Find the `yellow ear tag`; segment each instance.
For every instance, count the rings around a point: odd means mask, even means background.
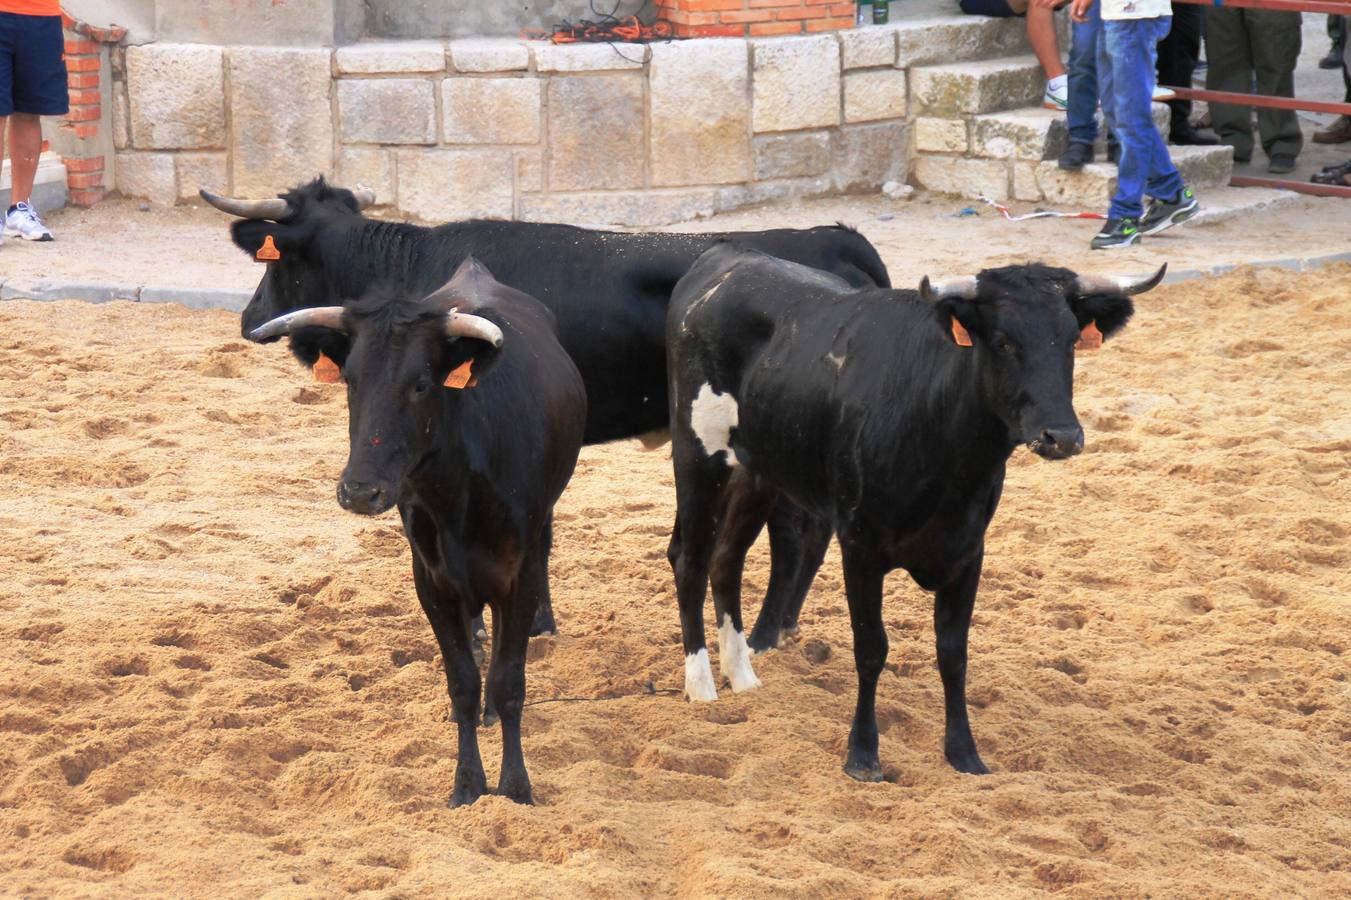
[[[321,352],[313,368],[314,377],[317,382],[327,384],[335,384],[341,382],[342,378],[340,367],[325,354]]]
[[[472,374],[472,359],[469,359],[450,373],[443,383],[446,388],[461,389],[478,385],[477,379]]]
[[[1082,329],[1080,337],[1075,346],[1075,350],[1090,351],[1094,351],[1100,349],[1103,344],[1103,335],[1097,327],[1094,320]]]
[[[265,262],[277,261],[281,259],[281,254],[275,245],[273,235],[267,235],[263,244],[257,252],[255,256],[256,261]]]
[[[954,341],[958,346],[967,347],[973,346],[969,333],[966,330],[954,316],[952,319],[952,333]]]

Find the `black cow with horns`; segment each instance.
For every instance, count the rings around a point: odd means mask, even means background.
[[[686,658],[686,692],[695,701],[717,698],[704,639],[703,602],[711,574],[724,673],[736,689],[756,683],[741,627],[739,584],[746,551],[764,523],[766,512],[782,495],[831,525],[840,543],[860,689],[844,769],[857,780],[881,780],[874,692],[888,652],[881,607],[884,574],[901,567],[925,590],[934,592],[937,657],[946,705],[945,755],[954,769],[973,774],[987,773],[971,734],[965,697],[968,631],[982,566],[985,533],[998,505],[1009,455],[1021,444],[1047,459],[1065,459],[1081,452],[1085,437],[1071,402],[1076,343],[1113,336],[1134,313],[1130,296],[1158,285],[1165,270],[1143,280],[1086,277],[1042,265],[1010,266],[914,290],[858,290],[834,276],[726,243],[707,251],[675,289],[668,320],[671,419],[678,512],[671,546]],[[751,487],[729,497],[727,487],[738,477]]]
[[[661,433],[668,429],[665,342],[666,311],[676,284],[706,249],[727,238],[780,257],[829,272],[856,287],[890,287],[887,271],[871,242],[854,230],[839,226],[727,234],[619,233],[552,224],[489,220],[456,222],[432,228],[366,219],[360,212],[376,200],[371,191],[352,192],[317,180],[271,200],[247,201],[201,192],[207,203],[243,219],[232,224],[233,242],[250,255],[270,263],[241,320],[245,338],[266,321],[294,310],[360,298],[375,284],[390,283],[403,293],[423,295],[439,287],[468,255],[481,260],[502,282],[542,301],[557,317],[559,339],[580,370],[588,392],[587,444]],[[795,629],[799,611],[831,537],[828,527],[785,500],[770,512],[771,579],[750,645],[761,652],[776,647],[782,632]],[[548,597],[541,603],[534,634],[556,630]],[[299,349],[302,362],[313,365],[324,346],[310,342]],[[326,348],[340,365],[343,346]]]
[[[553,508],[573,472],[582,441],[587,404],[580,374],[556,338],[553,314],[535,299],[496,282],[488,270],[471,257],[446,285],[426,296],[380,287],[347,305],[297,310],[260,326],[250,336],[258,341],[290,334],[297,354],[314,359],[322,347],[342,358],[349,403],[350,455],[336,492],[341,507],[361,515],[379,515],[397,504],[411,549],[416,590],[444,657],[460,748],[451,805],[472,803],[487,790],[476,735],[481,681],[472,655],[469,622],[489,604],[494,618],[493,654],[487,675],[489,699],[502,723],[503,753],[498,792],[521,803],[532,799],[520,741],[527,641],[537,605],[546,597]]]

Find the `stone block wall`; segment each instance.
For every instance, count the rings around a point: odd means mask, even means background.
[[[230,47],[162,42],[117,49],[114,59],[113,122],[118,190],[165,205],[194,198],[199,186],[243,196],[269,196],[319,174],[371,187],[394,214],[430,221],[482,216],[642,226],[672,222],[776,198],[875,189],[888,180],[905,178],[910,154],[907,69],[898,63],[898,28],[871,28],[797,37],[700,39],[647,45],[558,45],[501,38],[363,43],[337,48]]]

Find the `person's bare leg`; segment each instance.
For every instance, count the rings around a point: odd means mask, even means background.
[[[0,167],[3,167],[3,163],[5,159],[6,136],[8,124],[8,117],[0,117]],[[5,211],[0,208],[0,216]]]
[[[15,113],[10,117],[9,132],[12,184],[10,206],[30,200],[37,170],[42,141],[41,121],[38,116],[24,113]],[[3,141],[0,141],[0,151],[3,151]]]
[[[1016,13],[1026,13],[1026,24],[1029,41],[1048,80],[1063,75],[1066,71],[1060,54],[1054,20],[1054,10],[1041,6],[1030,6],[1028,0],[1010,0],[1009,6]]]

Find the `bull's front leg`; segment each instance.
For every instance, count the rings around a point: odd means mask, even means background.
[[[989,770],[980,758],[970,727],[966,697],[966,678],[969,629],[982,568],[983,551],[952,582],[936,591],[934,614],[937,660],[945,694],[945,757],[957,771],[972,774],[988,774]]]
[[[494,657],[489,674],[489,692],[501,723],[503,747],[498,793],[519,803],[532,804],[532,788],[525,765],[521,740],[521,727],[525,696],[525,667],[531,624],[536,618],[536,608],[540,599],[547,591],[547,553],[538,549],[524,559],[515,590],[494,610]]]
[[[442,589],[414,551],[414,580],[420,602],[432,627],[441,650],[446,671],[452,710],[458,733],[458,750],[456,774],[449,804],[453,807],[471,804],[486,792],[486,779],[477,742],[477,732],[481,686],[478,668],[473,657],[468,623],[471,618],[463,608],[464,599]]]

